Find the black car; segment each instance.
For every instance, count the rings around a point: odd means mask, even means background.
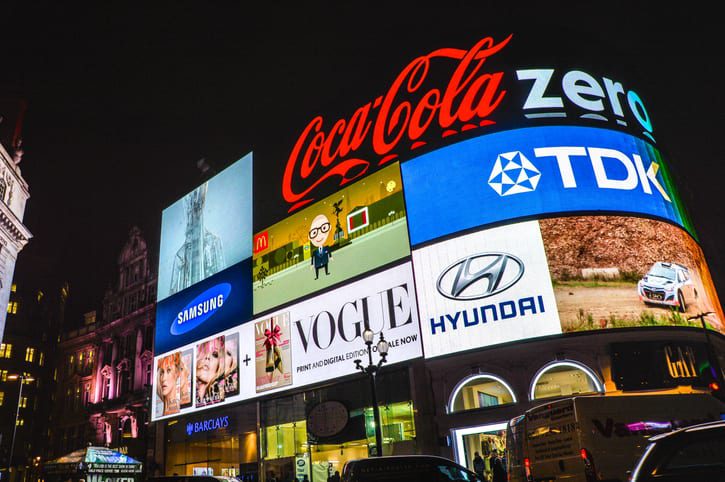
[[[420,455],[400,455],[368,458],[348,461],[343,467],[342,482],[449,482],[453,481],[470,482],[482,482],[480,478],[473,472],[448,459],[436,456]]]
[[[681,481],[694,482],[725,482],[725,421],[718,421],[691,426],[671,432],[652,437],[644,453],[640,458],[630,478],[632,482],[656,481],[661,482]]]

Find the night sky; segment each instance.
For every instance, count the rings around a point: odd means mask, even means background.
[[[725,232],[725,203],[721,202],[723,167],[723,43],[709,9],[696,9],[697,3],[686,3],[690,10],[664,12],[661,4],[633,7],[631,3],[540,2],[533,8],[495,7],[488,2],[448,2],[435,9],[422,9],[409,1],[406,8],[368,2],[333,6],[259,7],[248,2],[222,7],[222,2],[152,2],[156,7],[133,8],[126,3],[9,2],[0,5],[2,60],[0,98],[20,96],[29,102],[23,131],[25,155],[20,166],[31,191],[24,222],[35,236],[19,256],[15,278],[28,282],[44,278],[67,279],[71,285],[70,324],[100,303],[105,289],[115,281],[117,257],[132,225],[140,226],[153,252],[158,252],[161,211],[203,180],[196,163],[201,157],[219,171],[252,150],[255,157],[255,231],[280,220],[287,212],[280,193],[280,176],[291,147],[302,129],[316,115],[323,114],[327,122],[349,117],[356,108],[384,93],[397,74],[415,57],[441,47],[468,48],[486,35],[501,38],[513,33],[518,54],[529,67],[557,64],[615,75],[636,88],[648,109],[660,147],[674,174],[684,203],[689,209],[720,295],[725,288],[725,260],[720,239]]]

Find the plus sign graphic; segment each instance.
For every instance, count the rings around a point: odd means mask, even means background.
[[[249,354],[245,354],[245,358],[242,360],[245,364],[245,366],[248,366],[249,361],[251,361],[251,358],[247,355]]]

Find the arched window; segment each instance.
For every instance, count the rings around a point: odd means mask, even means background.
[[[7,188],[7,185],[5,180],[1,178],[0,179],[0,201],[5,201],[5,196]]]
[[[593,370],[581,363],[570,360],[558,361],[547,364],[538,371],[531,384],[530,395],[530,400],[602,392],[604,391],[603,385]]]
[[[514,403],[517,401],[512,389],[505,381],[496,376],[489,374],[478,374],[469,377],[461,381],[452,392],[449,402],[449,413]]]

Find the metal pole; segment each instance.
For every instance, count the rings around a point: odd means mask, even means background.
[[[376,390],[376,375],[375,371],[370,371],[371,390],[373,411],[375,428],[376,450],[376,456],[382,457],[382,435],[380,417],[378,407],[377,395]]]
[[[8,467],[8,478],[10,479],[11,475],[11,471],[15,440],[18,422],[19,412],[22,396],[22,391],[24,383],[24,376],[19,376],[18,379],[20,381],[20,385],[17,406],[16,410],[15,421],[11,443],[9,458]]]

